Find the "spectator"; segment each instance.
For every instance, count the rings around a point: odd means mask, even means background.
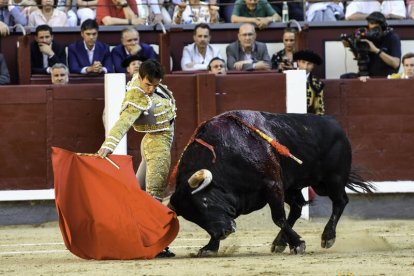
[[[306,14],[307,16],[307,20],[308,22],[315,21],[333,21],[342,20],[345,18],[343,4],[338,1],[339,2],[326,2],[320,1],[322,2],[313,2],[309,3]]]
[[[113,72],[111,56],[108,45],[97,40],[99,27],[95,20],[90,19],[86,19],[81,26],[81,35],[83,39],[69,45],[68,50],[68,60],[69,68],[71,73],[92,74],[109,73]]]
[[[209,73],[217,75],[225,75],[227,74],[225,61],[222,58],[218,57],[213,57],[215,58],[211,59],[207,67]]]
[[[99,25],[140,25],[145,24],[146,20],[142,18],[137,17],[138,12],[137,7],[135,0],[98,0],[98,6],[96,12],[96,19]]]
[[[147,23],[155,24],[162,23],[167,24],[171,24],[172,22],[171,16],[164,6],[164,1],[152,0],[136,0],[138,7],[138,17],[146,19]]]
[[[234,8],[235,0],[217,0],[217,1],[219,4],[220,8],[219,12],[220,14],[220,18],[222,18],[225,23],[231,23],[231,19],[232,13]]]
[[[346,8],[346,12],[345,16],[346,20],[365,20],[370,13],[376,12],[380,12],[384,14],[385,18],[392,19],[402,19],[406,18],[406,10],[405,5],[403,0],[392,0],[374,1],[376,0],[368,1],[364,1],[351,1]]]
[[[289,19],[293,19],[299,21],[304,21],[304,11],[303,4],[304,2],[309,3],[305,1],[286,1],[288,6],[288,15]],[[282,14],[283,6],[283,1],[269,1],[273,3],[272,4],[273,9],[280,15]]]
[[[87,19],[91,19],[95,20],[96,18],[96,8],[98,1],[99,0],[77,0],[77,15],[81,24]]]
[[[55,63],[51,68],[51,80],[52,84],[61,85],[68,84],[69,80],[69,71],[66,65],[62,63]]]
[[[22,12],[18,6],[14,5],[12,0],[0,0],[0,34],[1,36],[5,36],[9,34],[9,26],[13,26],[16,24],[21,24],[22,26],[26,26],[27,24],[27,19],[23,12]]]
[[[268,2],[267,0],[236,0],[235,4],[231,18],[231,23],[249,23],[254,24],[260,29],[266,28],[271,22],[281,21],[281,17],[276,12]]]
[[[52,28],[48,25],[40,25],[36,27],[35,36],[35,41],[32,42],[30,47],[31,57],[31,74],[49,74],[52,66],[57,63],[61,63],[66,64],[66,56],[65,47],[57,42],[53,41],[53,32]]]
[[[62,0],[57,0],[57,9],[63,12],[67,15],[68,22],[68,26],[72,27],[77,26],[78,20],[76,13],[73,9],[72,2],[72,0]],[[77,1],[75,0],[73,0],[73,1]]]
[[[122,61],[122,67],[126,68],[126,72],[128,73],[129,77],[132,77],[134,74],[139,72],[139,69],[143,61],[147,60],[143,57],[142,57],[135,55],[130,55]]]
[[[131,27],[123,29],[121,36],[121,44],[112,49],[111,54],[115,72],[118,73],[126,73],[125,67],[122,66],[122,61],[128,57],[132,55],[136,55],[144,60],[151,59],[157,59],[158,57],[154,50],[150,45],[140,42],[139,34],[137,30]]]
[[[256,42],[256,34],[254,25],[247,23],[240,25],[238,36],[238,40],[230,44],[226,47],[227,61],[227,68],[230,70],[244,71],[259,70],[270,70],[270,59],[267,48],[266,44],[261,42]]]
[[[370,40],[366,39],[361,39],[361,42],[366,42],[368,46],[366,46],[368,53],[363,55],[368,57],[368,62],[364,61],[367,65],[366,72],[359,72],[359,75],[364,76],[386,77],[391,74],[398,72],[400,64],[401,50],[401,44],[399,36],[390,28],[388,26],[384,15],[379,12],[373,12],[366,18],[368,22],[368,28],[367,33],[369,33]],[[351,46],[351,49],[354,53],[355,57],[358,57],[358,61],[360,64],[361,52],[359,51],[355,51],[350,44],[344,41],[344,46],[347,47]],[[350,77],[345,75],[356,75],[351,73],[341,76],[341,78],[348,78]]]
[[[286,28],[284,31],[283,35],[283,39],[284,49],[281,50],[274,54],[273,55],[271,59],[272,69],[279,70],[277,71],[282,72],[285,70],[289,70],[294,69],[293,57],[294,51],[295,53],[296,35],[296,30],[291,28]]]
[[[32,12],[29,17],[29,26],[37,26],[46,24],[52,27],[59,27],[68,26],[67,15],[63,12],[55,8],[56,2],[53,0],[37,0],[37,2],[40,6],[39,9]]]
[[[25,16],[27,18],[28,18],[30,14],[34,11],[39,9],[37,6],[36,0],[21,0],[19,3],[19,5],[20,9]]]
[[[294,59],[297,63],[299,70],[305,70],[307,75],[307,112],[312,113],[318,115],[324,115],[325,109],[324,110],[323,89],[324,85],[322,81],[313,76],[312,72],[316,64],[317,65],[321,65],[322,61],[321,57],[312,51],[308,50],[303,50],[295,53],[294,55]]]
[[[186,71],[197,70],[206,70],[209,63],[212,58],[217,57],[221,57],[219,49],[216,48],[210,45],[210,41],[211,37],[210,32],[211,31],[209,25],[204,23],[199,23],[201,24],[196,25],[194,30],[193,37],[194,43],[188,45],[184,47],[181,62],[181,66],[182,70]]]
[[[210,23],[217,23],[219,19],[219,14],[218,12],[219,8],[215,5],[210,5],[206,3],[199,0],[191,0],[179,3],[175,7],[173,18],[173,24],[187,24]]]
[[[10,77],[7,65],[5,60],[3,54],[0,54],[0,85],[9,84],[10,82]]]
[[[403,72],[401,73],[396,73],[389,75],[388,74],[388,79],[414,79],[414,53],[412,52],[404,55],[402,58]]]
[[[410,19],[414,19],[414,0],[407,0],[407,18]]]

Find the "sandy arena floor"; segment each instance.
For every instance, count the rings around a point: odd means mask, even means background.
[[[193,257],[199,248],[208,242],[209,237],[202,229],[180,218],[181,229],[177,238],[171,245],[171,249],[178,255],[174,258],[164,259],[125,261],[99,261],[83,260],[71,254],[64,246],[57,222],[33,226],[0,226],[0,275],[161,275],[320,275],[344,275],[348,276],[373,275],[414,275],[414,220],[351,220],[344,218],[339,222],[336,243],[332,248],[327,250],[320,247],[320,236],[327,219],[306,221],[300,220],[294,228],[307,243],[306,254],[301,256],[289,255],[287,251],[281,254],[270,254],[270,245],[276,234],[276,227],[272,224],[267,208],[247,216],[240,217],[237,221],[238,230],[222,243],[218,257],[200,258]]]

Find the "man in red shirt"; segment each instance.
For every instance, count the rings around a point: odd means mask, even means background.
[[[138,15],[137,6],[135,0],[98,0],[98,3],[96,13],[96,20],[99,25],[138,25],[145,24],[145,19],[137,17],[137,13]]]

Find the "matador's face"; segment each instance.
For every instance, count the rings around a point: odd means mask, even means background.
[[[162,79],[154,79],[150,80],[146,75],[143,79],[140,75],[139,77],[140,83],[140,87],[144,92],[146,94],[150,96],[152,95],[159,84],[161,80]]]

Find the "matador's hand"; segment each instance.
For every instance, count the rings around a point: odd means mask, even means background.
[[[97,153],[98,156],[102,158],[105,158],[108,154],[112,153],[112,151],[106,148],[100,148],[98,152]]]

